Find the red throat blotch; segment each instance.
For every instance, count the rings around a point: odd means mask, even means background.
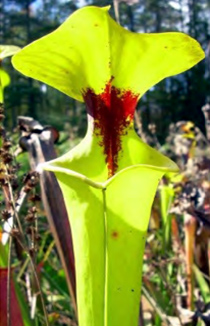
[[[122,90],[111,85],[113,78],[112,78],[107,84],[104,90],[101,94],[96,95],[92,89],[88,88],[83,93],[83,97],[86,104],[88,114],[93,118],[94,128],[94,133],[101,138],[98,144],[103,147],[104,154],[108,169],[108,178],[114,175],[118,167],[118,158],[120,150],[122,149],[121,138],[127,131],[132,122],[139,95],[135,94],[129,90]]]

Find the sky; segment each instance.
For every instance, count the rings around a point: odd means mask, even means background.
[[[42,6],[43,1],[41,0],[36,0],[34,3],[33,1],[32,8],[35,10],[41,6]],[[86,5],[85,0],[77,0],[78,6],[81,7],[85,5],[85,3]],[[68,1],[66,0],[60,0],[60,3],[64,3]]]
[[[187,1],[182,1],[182,6],[176,1],[170,1],[169,3],[171,6],[172,7],[175,9],[180,10],[181,8],[183,13],[184,12],[188,11],[188,8]]]

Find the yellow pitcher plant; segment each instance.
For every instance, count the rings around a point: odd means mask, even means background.
[[[78,313],[80,326],[137,326],[140,299],[142,264],[145,242],[151,207],[159,181],[166,172],[178,172],[176,164],[144,143],[137,135],[133,126],[134,111],[139,100],[148,89],[166,77],[180,73],[190,68],[204,58],[204,53],[197,41],[182,33],[143,34],[133,33],[121,27],[108,14],[109,7],[102,8],[90,6],[80,9],[70,16],[57,30],[25,47],[13,57],[13,66],[27,76],[37,79],[86,104],[88,120],[88,129],[85,137],[79,145],[61,157],[42,165],[41,168],[55,173],[64,196],[72,229],[76,267]]]

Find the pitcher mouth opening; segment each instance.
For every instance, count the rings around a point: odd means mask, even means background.
[[[158,172],[162,172],[163,174],[168,173],[177,173],[180,171],[174,162],[174,166],[171,166],[171,168],[167,167],[154,166],[152,165],[140,164],[132,165],[121,170],[108,179],[103,182],[96,182],[90,178],[89,178],[83,174],[77,172],[60,166],[55,164],[57,160],[53,160],[48,162],[42,163],[38,165],[36,171],[41,174],[43,171],[47,171],[61,173],[66,174],[72,177],[79,179],[89,185],[95,188],[100,189],[106,189],[107,186],[112,183],[112,182],[116,177],[125,172],[134,169],[138,169],[140,168],[154,170]]]

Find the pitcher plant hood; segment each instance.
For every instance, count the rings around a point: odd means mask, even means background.
[[[127,166],[140,163],[152,164],[145,153],[137,154],[137,149],[129,151],[133,153],[127,162],[122,158],[127,156],[125,152],[129,141],[129,146],[140,146],[140,152],[143,146],[146,151],[147,146],[142,145],[133,132],[132,128],[134,111],[138,100],[148,89],[164,78],[180,73],[190,68],[204,58],[204,53],[197,41],[182,33],[140,34],[131,32],[118,25],[108,14],[109,7],[102,8],[94,7],[86,7],[77,11],[66,20],[57,30],[27,46],[13,57],[13,63],[16,69],[28,76],[39,80],[56,88],[66,94],[80,101],[85,101],[90,119],[94,120],[92,127],[100,140],[98,142],[103,152],[108,170],[108,176]],[[90,169],[84,163],[81,173],[87,175]],[[79,151],[87,150],[86,139]],[[97,166],[101,166],[99,161],[94,167],[96,176],[99,172]],[[174,170],[174,164],[168,161],[170,169]],[[77,171],[77,161],[71,169]],[[124,153],[123,157],[118,157],[123,148]],[[76,156],[75,149],[70,156]],[[90,159],[94,165],[95,156]],[[144,156],[144,162],[138,159]],[[69,156],[68,161],[70,165],[71,158]],[[95,177],[100,181],[104,179]]]
[[[145,240],[152,202],[160,179],[165,172],[178,172],[176,164],[141,141],[133,127],[133,117],[138,100],[148,89],[166,77],[180,73],[190,68],[204,58],[204,53],[197,41],[182,33],[143,34],[133,33],[119,26],[108,14],[108,8],[86,7],[75,12],[54,32],[28,45],[13,57],[13,64],[17,70],[30,77],[34,78],[54,87],[77,100],[85,102],[88,115],[88,129],[85,137],[80,144],[63,156],[43,165],[43,169],[55,172],[64,196],[72,229],[76,266],[78,312],[80,326],[136,326],[138,322],[142,264]]]

